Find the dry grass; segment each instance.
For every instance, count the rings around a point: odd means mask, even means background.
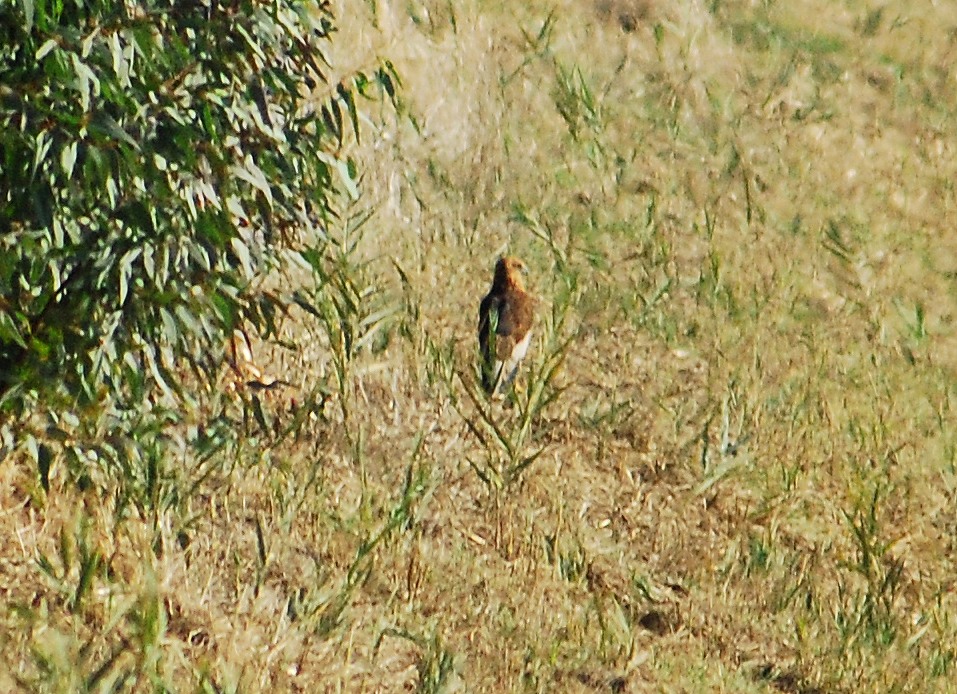
[[[358,311],[321,320],[304,312],[282,325],[288,345],[262,346],[293,388],[263,399],[262,419],[228,400],[222,426],[246,426],[247,436],[208,460],[191,450],[163,463],[155,502],[145,511],[68,487],[54,468],[51,494],[43,494],[25,460],[0,462],[4,548],[0,642],[13,668],[0,675],[0,688],[62,691],[134,688],[213,691],[628,692],[687,691],[954,691],[957,632],[954,594],[957,475],[953,418],[957,257],[954,52],[957,11],[949,3],[577,1],[516,3],[370,0],[343,8],[337,63],[345,71],[387,55],[403,78],[404,113],[374,113],[356,153],[366,174],[355,212],[374,211],[335,276],[363,297]],[[505,248],[528,261],[541,307],[537,340],[510,407],[491,406],[472,395],[475,314],[497,254]],[[329,307],[330,293],[298,275],[295,281]],[[287,398],[310,404],[309,417],[291,421]]]

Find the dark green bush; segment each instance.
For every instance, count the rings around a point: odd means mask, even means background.
[[[243,321],[268,334],[284,299],[263,289],[261,277],[280,260],[280,252],[308,238],[335,216],[335,189],[355,190],[355,165],[339,154],[344,139],[358,128],[356,100],[377,86],[394,97],[394,77],[389,66],[330,84],[325,54],[335,25],[326,4],[255,0],[144,1],[23,0],[0,4],[0,384],[0,416],[6,424],[6,448],[19,445],[16,425],[42,412],[53,418],[42,425],[64,440],[75,435],[78,423],[95,435],[151,430],[157,435],[178,416],[171,404],[182,398],[186,373],[199,380],[215,375],[224,334]],[[168,407],[143,421],[143,410],[162,400],[148,396],[159,389]],[[42,445],[36,458],[50,456]]]

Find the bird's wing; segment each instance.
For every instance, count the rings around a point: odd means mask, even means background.
[[[521,359],[527,347],[527,340],[532,323],[532,315],[533,303],[531,297],[524,292],[512,291],[505,294],[499,311],[496,347],[496,354],[501,359]],[[515,354],[519,345],[525,343],[525,349],[519,350],[522,354]]]
[[[502,296],[490,292],[481,303],[479,313],[479,339],[481,350],[484,355],[488,355],[489,351],[492,347],[491,342],[492,334],[498,335],[500,331]]]
[[[518,364],[526,354],[530,341],[534,302],[532,298],[523,291],[511,289],[501,293],[491,292],[481,302],[479,313],[479,340],[482,357],[482,379],[485,390],[494,394],[511,384],[517,371]]]

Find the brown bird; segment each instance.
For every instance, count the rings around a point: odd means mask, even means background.
[[[515,378],[519,362],[524,358],[530,344],[533,315],[534,300],[526,291],[521,273],[528,271],[525,265],[519,258],[503,257],[496,262],[493,282],[490,290],[481,303],[479,313],[479,340],[482,363],[481,368],[482,386],[492,396],[503,395]]]

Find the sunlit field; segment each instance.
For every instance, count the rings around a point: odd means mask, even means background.
[[[316,300],[280,318],[278,339],[252,339],[252,361],[277,384],[251,390],[225,367],[212,410],[184,413],[183,432],[229,427],[239,441],[204,457],[188,446],[157,475],[155,512],[148,515],[52,478],[49,494],[42,491],[34,468],[13,457],[0,463],[3,550],[0,690],[127,691],[134,672],[154,672],[137,690],[233,692],[957,692],[957,473],[953,402],[957,395],[957,197],[957,4],[945,2],[495,1],[340,2],[331,72],[347,74],[388,58],[401,79],[398,107],[365,101],[359,142],[346,143],[363,177],[328,234],[339,251],[334,269],[320,278],[293,261],[264,282]],[[477,310],[503,252],[524,259],[538,304],[533,342],[510,397],[492,403],[477,384]]]

